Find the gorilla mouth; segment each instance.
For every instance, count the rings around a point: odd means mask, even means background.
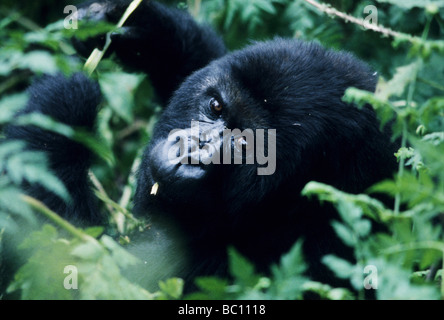
[[[206,180],[210,173],[215,171],[216,165],[250,165],[257,169],[257,176],[274,174],[276,167],[276,130],[268,129],[268,139],[265,138],[265,129],[259,129],[255,132],[251,129],[240,130],[236,129],[230,130],[222,126],[222,131],[216,126],[208,126],[207,122],[201,131],[198,121],[191,121],[191,128],[171,130],[167,138],[161,139],[151,150],[149,159],[153,181],[151,195],[157,195],[159,188],[163,189],[162,193],[175,197],[179,189],[181,194],[193,191],[197,186]],[[219,177],[223,179],[224,173]]]
[[[202,165],[184,164],[178,164],[176,168],[176,175],[180,176],[183,179],[194,179],[201,180],[205,176],[207,172]]]
[[[174,142],[166,139],[161,141],[152,148],[149,165],[151,168],[153,178],[155,183],[152,187],[151,194],[156,196],[160,185],[164,189],[168,188],[172,190],[178,188],[182,188],[186,190],[188,185],[189,186],[196,184],[203,180],[208,175],[209,168],[200,163],[194,164],[196,163],[189,164],[184,162],[185,160],[181,158],[184,161],[170,161],[168,160],[172,152],[177,153],[177,144]],[[187,154],[187,158],[192,157]]]
[[[173,168],[180,165],[176,170],[183,171],[186,177],[197,174],[199,176],[208,170],[207,167],[223,164],[226,165],[255,165],[257,168],[257,175],[270,175],[274,174],[276,167],[276,129],[267,129],[267,138],[264,129],[245,129],[242,131],[239,129],[228,129],[225,127],[209,126],[206,123],[203,130],[199,127],[199,121],[191,121],[191,126],[187,129],[177,129],[171,130],[167,138],[156,147],[153,156],[162,158],[164,161],[157,161],[158,165]],[[168,161],[168,165],[164,164]]]

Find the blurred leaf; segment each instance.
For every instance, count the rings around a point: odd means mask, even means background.
[[[334,272],[337,277],[343,279],[350,279],[355,271],[355,266],[353,265],[349,262],[336,256],[332,255],[328,255],[323,257],[322,261],[328,268]]]
[[[8,173],[8,177],[14,184],[19,186],[26,181],[31,184],[39,184],[56,194],[67,201],[71,198],[70,197],[64,185],[59,181],[57,177],[47,170],[47,157],[43,152],[27,151],[23,142],[22,141],[6,141],[0,144],[0,171],[4,171]]]
[[[320,299],[339,300],[350,300],[354,298],[353,294],[350,290],[343,288],[334,288],[328,285],[317,282],[309,281],[304,283],[303,287],[304,291],[313,292],[319,295]]]
[[[351,247],[353,247],[357,244],[357,240],[352,230],[343,224],[340,223],[336,221],[332,221],[332,225],[336,233],[341,240],[347,245]]]
[[[440,298],[439,291],[436,286],[430,285],[418,285],[411,283],[409,272],[393,265],[389,264],[385,264],[384,267],[384,272],[378,273],[378,290],[376,290],[377,299],[386,300],[435,300]]]
[[[121,268],[125,268],[131,265],[133,265],[137,263],[138,259],[129,253],[110,237],[106,235],[103,235],[100,240],[101,244],[105,246],[111,253],[112,257]]]
[[[28,114],[22,115],[15,121],[19,125],[34,125],[46,130],[54,132],[78,142],[83,144],[109,164],[114,163],[114,156],[112,152],[106,144],[101,143],[97,137],[90,133],[80,128],[76,128],[74,129],[67,125],[54,120],[49,116],[39,113],[32,113]]]
[[[419,62],[413,62],[411,64],[397,68],[395,74],[392,79],[385,83],[379,81],[378,87],[376,93],[376,98],[387,101],[386,100],[393,96],[398,97],[402,96],[406,88],[410,82],[414,80],[418,71],[420,67]]]
[[[28,95],[25,93],[19,93],[21,94],[16,94],[8,96],[5,97],[0,100],[0,124],[3,124],[8,122],[12,120],[15,113],[23,107],[26,103],[28,99]]]
[[[182,295],[184,283],[182,279],[176,278],[172,278],[165,281],[161,281],[159,282],[159,286],[162,292],[168,296],[174,299],[179,299]]]
[[[227,296],[227,292],[228,280],[221,279],[214,277],[200,277],[195,280],[196,285],[202,292],[190,294],[185,298],[195,300],[199,299],[200,300],[205,299],[218,300],[223,299]]]
[[[40,300],[51,299],[73,299],[72,292],[63,288],[63,280],[66,275],[63,272],[65,266],[70,264],[69,251],[70,242],[62,241],[57,241],[58,233],[55,228],[49,225],[44,225],[41,231],[37,231],[30,235],[22,244],[20,248],[34,249],[34,253],[29,259],[27,263],[19,269],[15,276],[13,283],[8,287],[8,293],[21,289],[21,298],[25,300],[32,299]]]
[[[17,67],[22,68],[28,68],[38,73],[54,74],[58,72],[57,63],[53,55],[45,51],[39,51],[35,50],[37,51],[32,51],[21,56]]]
[[[271,295],[277,299],[288,299],[293,300],[302,298],[303,290],[303,285],[307,280],[303,273],[307,270],[307,265],[304,260],[302,249],[303,241],[297,241],[290,251],[282,256],[279,265],[272,265],[272,280],[269,291]]]
[[[116,114],[128,123],[128,124],[134,122],[132,110],[134,103],[134,92],[143,79],[143,76],[117,72],[115,73],[107,73],[100,77],[99,81],[104,94],[110,106]]]
[[[234,248],[230,248],[228,252],[229,258],[229,266],[230,274],[234,277],[236,281],[245,286],[254,286],[258,278],[255,272],[254,266],[245,258],[238,253]]]
[[[92,261],[100,259],[104,253],[103,248],[100,246],[95,242],[87,242],[79,245],[74,248],[71,253],[74,256],[80,258],[84,260],[92,260]]]
[[[280,260],[280,266],[273,266],[273,275],[278,278],[287,278],[296,276],[300,276],[306,271],[308,267],[304,260],[302,246],[303,248],[303,241],[297,241],[293,246],[290,251],[282,256]]]
[[[428,6],[433,5],[439,7],[443,7],[444,5],[444,1],[442,0],[420,0],[422,1],[414,0],[401,0],[403,1],[395,0],[376,0],[377,2],[382,3],[387,3],[395,5],[402,8],[411,9],[416,7],[425,8]]]

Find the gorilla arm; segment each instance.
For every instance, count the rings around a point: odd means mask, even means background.
[[[185,11],[169,7],[153,1],[143,1],[127,20],[122,28],[111,35],[111,44],[109,51],[114,53],[129,71],[146,72],[149,76],[162,103],[166,103],[185,78],[193,72],[205,66],[211,61],[220,57],[226,53],[225,45],[219,36],[208,26],[200,25]],[[90,1],[82,5],[79,11],[79,19],[90,20],[103,20],[113,23],[117,23],[130,3],[130,0],[120,0],[118,1]],[[77,50],[84,56],[89,56],[95,46],[101,46],[97,38],[83,42],[75,41],[74,44]]]
[[[41,151],[45,153],[48,159],[48,163],[52,171],[66,186],[72,199],[71,203],[66,203],[56,195],[36,184],[24,186],[27,194],[40,200],[57,213],[73,222],[81,222],[87,224],[99,223],[101,219],[98,213],[95,198],[89,187],[88,180],[88,171],[92,158],[91,152],[84,146],[59,134],[30,125],[24,126],[10,125],[4,130],[8,140],[16,139],[25,141],[29,150]],[[88,132],[92,132],[97,114],[99,104],[102,98],[98,84],[80,73],[77,73],[68,78],[61,74],[43,77],[35,82],[28,90],[29,101],[25,107],[18,115],[34,113],[39,113],[49,116],[55,120],[71,126],[81,128]]]

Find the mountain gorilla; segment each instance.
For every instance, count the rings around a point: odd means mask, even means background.
[[[145,152],[137,175],[138,183],[134,201],[134,213],[150,218],[151,229],[145,232],[144,240],[134,246],[144,253],[148,266],[145,273],[164,272],[159,277],[180,276],[190,281],[197,275],[227,275],[227,247],[232,246],[255,264],[259,271],[264,272],[299,239],[303,239],[304,254],[309,265],[308,275],[317,280],[329,282],[329,275],[320,261],[323,255],[343,250],[330,225],[335,210],[299,195],[302,189],[311,180],[327,183],[347,192],[359,193],[378,181],[391,176],[396,164],[394,155],[396,148],[391,142],[389,133],[382,130],[371,106],[359,109],[342,101],[345,90],[351,86],[374,92],[378,76],[371,68],[350,54],[324,49],[320,44],[277,38],[270,41],[255,43],[241,50],[229,53],[220,37],[208,26],[197,24],[186,12],[151,1],[144,1],[129,18],[121,32],[112,34],[111,50],[127,70],[147,73],[159,99],[166,104]],[[8,139],[22,139],[27,141],[29,149],[45,151],[48,155],[51,169],[66,185],[74,201],[68,204],[39,186],[30,186],[27,193],[45,202],[52,209],[71,221],[92,224],[101,223],[98,206],[89,186],[87,173],[92,156],[84,146],[53,133],[31,126],[10,126],[6,133]],[[101,95],[99,86],[80,72],[69,77],[61,75],[47,76],[33,84],[29,90],[29,102],[22,113],[41,112],[66,124],[93,130]],[[80,19],[117,21],[131,1],[104,1],[87,2],[78,12]],[[100,41],[97,37],[74,45],[86,57]],[[156,272],[154,264],[164,261]]]

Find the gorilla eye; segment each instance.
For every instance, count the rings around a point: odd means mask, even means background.
[[[220,114],[223,108],[222,105],[217,99],[213,98],[212,98],[209,103],[212,111],[217,114]]]

